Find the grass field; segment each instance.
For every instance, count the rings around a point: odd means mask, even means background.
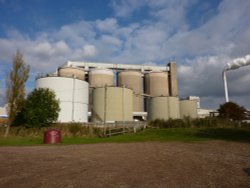
[[[172,128],[170,129],[146,129],[145,131],[134,134],[129,134],[113,136],[108,138],[86,137],[66,137],[66,136],[62,138],[62,144],[87,144],[96,143],[117,142],[121,143],[136,142],[159,141],[161,142],[176,141],[187,142],[196,141],[217,140],[221,140],[242,142],[246,142],[250,143],[250,129],[234,128]],[[17,146],[38,145],[43,145],[43,136],[31,137],[20,137],[16,136],[12,137],[4,138],[0,137],[0,146]]]

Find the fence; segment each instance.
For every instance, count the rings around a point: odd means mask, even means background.
[[[135,133],[139,131],[143,131],[147,126],[147,122],[115,122],[113,123],[95,123],[91,125],[94,127],[98,127],[101,131],[103,136],[105,137],[109,137],[113,135],[123,134],[130,133]]]

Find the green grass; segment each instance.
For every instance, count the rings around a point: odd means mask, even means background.
[[[62,145],[75,144],[80,144],[103,143],[122,143],[139,142],[158,141],[162,142],[177,141],[185,142],[196,141],[219,140],[233,141],[244,142],[250,143],[250,129],[230,128],[173,128],[169,129],[148,129],[143,132],[135,134],[129,134],[113,136],[108,138],[100,138],[92,137],[94,138],[74,137],[62,137]],[[24,137],[10,137],[8,138],[0,138],[0,146],[14,146],[37,145],[42,145],[43,139],[42,137],[34,137],[30,138]]]

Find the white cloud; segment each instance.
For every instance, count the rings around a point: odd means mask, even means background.
[[[147,2],[147,0],[125,0],[117,1],[113,0],[111,3],[111,7],[114,9],[116,16],[121,17],[127,17],[131,16],[132,13],[137,10],[144,6]]]
[[[97,20],[96,22],[96,26],[100,31],[107,32],[111,32],[117,29],[118,25],[117,24],[117,20],[113,18],[108,18],[104,20]]]
[[[92,57],[96,56],[97,52],[96,48],[95,47],[95,46],[89,44],[85,45],[84,44],[83,51],[83,57],[89,58],[87,57]]]
[[[123,0],[121,1],[112,1],[111,5],[116,13],[117,18],[109,18],[90,21],[83,20],[75,23],[65,25],[49,32],[45,31],[38,32],[35,37],[31,37],[12,28],[7,38],[0,38],[0,60],[6,63],[10,63],[14,52],[18,48],[23,52],[26,63],[31,64],[33,72],[39,71],[40,72],[54,71],[56,67],[68,60],[82,60],[121,63],[141,64],[148,63],[154,64],[159,63],[164,64],[170,59],[176,59],[178,66],[180,96],[197,95],[201,96],[204,101],[205,105],[213,105],[224,100],[223,83],[221,77],[221,73],[223,66],[235,57],[244,56],[249,53],[250,45],[250,27],[249,23],[250,13],[248,10],[250,5],[250,1],[242,1],[239,3],[233,0],[226,0],[222,1],[215,14],[198,27],[196,28],[191,27],[190,22],[186,19],[188,11],[196,1],[192,0]],[[249,76],[249,68],[229,73],[229,85],[230,89],[229,93],[232,98],[238,100],[240,95],[244,96],[239,100],[242,102],[244,97],[250,93],[248,87],[250,79]],[[131,22],[134,14],[144,10],[145,6],[148,12],[148,19],[143,19],[139,22]],[[120,23],[121,17],[124,17]],[[210,101],[214,98],[214,102]]]

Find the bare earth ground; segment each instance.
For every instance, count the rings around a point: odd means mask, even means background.
[[[52,187],[56,188],[67,187],[119,187],[123,188],[132,187],[193,187],[250,187],[250,176],[245,172],[247,168],[250,168],[250,144],[219,141],[212,141],[208,142],[197,142],[191,143],[171,142],[121,143],[123,144],[113,143],[81,145],[59,146],[11,147],[0,147],[0,187],[6,188],[11,187],[15,188],[22,187],[44,187],[48,188]]]

